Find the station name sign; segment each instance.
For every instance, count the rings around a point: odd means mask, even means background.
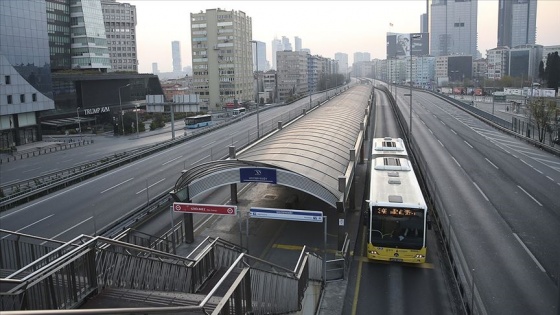
[[[173,205],[173,212],[196,213],[208,214],[225,215],[237,215],[237,206],[229,205],[222,205],[204,204],[184,203],[174,202]]]
[[[240,168],[240,182],[251,182],[270,183],[277,184],[277,176],[276,169],[270,168]]]

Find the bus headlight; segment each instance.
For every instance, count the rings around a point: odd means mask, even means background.
[[[425,255],[420,254],[416,254],[415,257],[416,259],[425,258]]]
[[[370,249],[369,254],[374,255],[379,255],[379,253],[375,250],[371,250]]]

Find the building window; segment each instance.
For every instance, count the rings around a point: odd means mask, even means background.
[[[34,93],[32,95],[32,101],[35,102],[37,101],[37,95],[38,94]]]
[[[6,85],[11,84],[11,78],[8,74],[6,77],[5,75],[5,83]]]
[[[20,94],[20,103],[25,103],[25,94]]]
[[[12,95],[7,95],[7,104],[12,104]]]

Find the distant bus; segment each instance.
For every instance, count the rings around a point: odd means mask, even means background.
[[[206,115],[199,115],[185,118],[185,122],[186,128],[191,129],[199,128],[201,127],[210,126],[212,123],[212,115],[208,114],[204,114]]]
[[[371,175],[370,182],[370,193],[366,218],[367,234],[367,257],[372,260],[394,261],[409,263],[424,263],[426,259],[426,229],[430,227],[427,222],[428,209],[408,155],[402,138],[373,138]]]
[[[240,108],[233,109],[233,114],[232,114],[234,117],[244,115],[246,111],[247,110],[243,107],[238,107]]]

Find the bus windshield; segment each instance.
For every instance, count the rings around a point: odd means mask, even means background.
[[[371,213],[371,218],[370,241],[374,246],[393,247],[415,249],[422,249],[424,241],[424,230],[425,226],[424,209],[373,207]]]

